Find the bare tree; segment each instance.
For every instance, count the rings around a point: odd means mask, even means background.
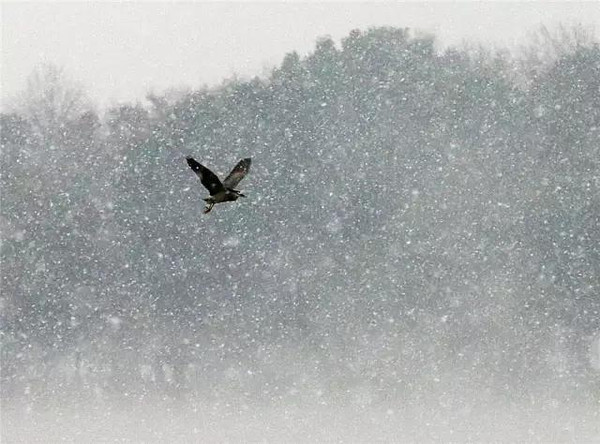
[[[521,46],[518,56],[518,62],[524,75],[529,79],[533,79],[545,72],[559,59],[563,56],[574,53],[579,49],[585,47],[590,47],[599,43],[593,27],[587,27],[580,24],[569,26],[562,24],[551,30],[543,24],[537,31],[531,33],[528,44]]]
[[[49,142],[55,141],[62,133],[67,124],[77,120],[84,114],[92,110],[91,104],[80,85],[73,81],[67,76],[62,68],[52,64],[42,64],[34,69],[28,78],[26,89],[19,98],[17,107],[18,111],[26,117],[30,124],[34,134]]]

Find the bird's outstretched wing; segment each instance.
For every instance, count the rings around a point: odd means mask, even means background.
[[[203,186],[209,191],[210,195],[214,195],[221,191],[224,191],[224,187],[220,180],[214,173],[191,157],[186,157],[187,162],[190,167],[196,174],[200,179]]]
[[[227,188],[231,189],[235,188],[238,184],[245,176],[248,172],[250,168],[251,162],[251,158],[245,158],[240,161],[223,181],[223,185]]]

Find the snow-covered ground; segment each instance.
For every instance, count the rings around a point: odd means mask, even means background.
[[[262,405],[248,404],[231,399],[218,405],[195,404],[164,401],[129,403],[122,405],[107,403],[102,405],[20,406],[5,406],[2,416],[2,443],[35,443],[68,442],[80,443],[137,442],[173,443],[194,442],[296,442],[300,443],[331,442],[567,442],[600,442],[600,414],[598,406],[570,406],[558,403],[485,404],[474,400],[444,407],[427,402],[420,405],[403,405],[402,401],[365,407],[326,401],[304,405]]]

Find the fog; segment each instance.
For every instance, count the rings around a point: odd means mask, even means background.
[[[84,85],[88,95],[102,108],[123,102],[143,101],[148,91],[163,91],[174,88],[198,88],[203,85],[215,86],[234,76],[243,78],[268,74],[273,67],[279,65],[285,54],[293,50],[304,56],[313,50],[316,39],[325,35],[339,41],[352,30],[384,26],[407,27],[420,32],[434,32],[439,46],[457,45],[465,41],[482,42],[487,45],[518,46],[541,24],[551,28],[561,23],[568,25],[580,23],[600,28],[600,10],[594,2],[466,2],[446,1],[426,2],[342,2],[325,0],[317,2],[262,2],[258,1],[170,2],[2,2],[1,100],[3,107],[10,106],[15,95],[26,88],[26,77],[40,62],[50,62],[65,67],[69,74]]]
[[[144,103],[119,104],[100,111],[65,69],[46,63],[32,72],[13,111],[1,114],[2,344],[2,442],[584,442],[600,441],[600,142],[600,47],[592,30],[584,27],[539,28],[516,52],[469,44],[442,49],[434,36],[399,28],[381,27],[352,31],[339,40],[319,38],[306,56],[291,50],[267,75],[250,79],[230,79],[219,86],[149,95]],[[223,178],[241,158],[252,157],[252,169],[238,187],[248,196],[202,213],[207,192],[184,159],[191,155]]]

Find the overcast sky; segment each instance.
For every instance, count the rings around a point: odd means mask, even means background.
[[[1,67],[3,104],[24,87],[26,77],[38,63],[50,62],[63,66],[70,77],[80,82],[95,102],[103,106],[122,101],[142,100],[149,89],[159,92],[172,87],[214,85],[235,74],[245,77],[262,74],[281,61],[286,52],[295,50],[304,55],[314,48],[318,36],[329,35],[339,42],[351,29],[385,25],[404,27],[435,33],[443,44],[458,44],[465,39],[500,44],[515,44],[542,23],[548,25],[579,23],[600,29],[600,2],[489,2],[467,3],[445,2],[373,3],[291,2],[267,3],[263,2],[161,3],[104,3],[100,2],[28,3],[3,1],[2,6],[2,50]]]

